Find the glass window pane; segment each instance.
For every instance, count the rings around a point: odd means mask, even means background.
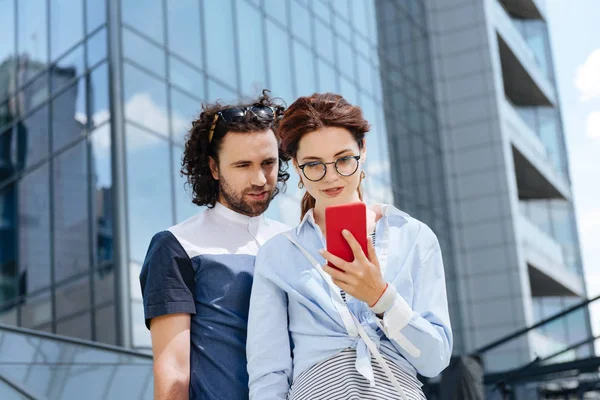
[[[142,2],[137,0],[121,0],[122,19],[124,23],[130,25],[151,38],[160,43],[164,43],[162,0],[146,0]]]
[[[19,53],[28,56],[30,60],[45,63],[48,61],[47,47],[47,0],[18,0],[18,45]]]
[[[274,95],[283,98],[289,105],[293,100],[293,95],[289,46],[289,37],[287,33],[281,29],[271,21],[267,21],[267,38],[269,49],[268,53],[269,57],[269,69],[271,77],[270,85]]]
[[[18,232],[19,236],[18,250],[19,258],[19,277],[24,283],[26,293],[30,293],[50,285],[50,219],[49,190],[49,174],[48,163],[25,176],[18,184],[17,197],[17,203],[20,223]]]
[[[176,1],[167,1],[168,25],[168,44],[169,50],[188,60],[199,67],[202,67],[201,24],[198,23],[200,16],[200,4],[199,0],[178,0]]]
[[[80,45],[75,49],[58,61],[56,65],[52,67],[51,74],[51,92],[55,93],[67,84],[73,81],[78,76],[84,73],[84,46]]]
[[[2,40],[0,40],[0,104],[9,97],[9,91],[14,92],[11,88],[15,83],[10,84],[8,81],[14,79],[14,63],[4,63],[11,57],[15,57],[15,0],[0,0],[0,10],[3,10],[0,14],[0,26],[2,26]],[[0,126],[3,124],[0,121]]]
[[[349,77],[350,79],[355,80],[354,63],[355,56],[350,44],[345,41],[341,39],[337,39],[337,51],[338,57],[337,64],[342,73]]]
[[[295,68],[296,88],[296,97],[310,95],[317,91],[313,59],[314,55],[311,51],[299,43],[294,40],[294,47],[295,66],[302,66],[302,68]]]
[[[340,93],[346,100],[352,104],[358,104],[358,95],[357,88],[354,83],[347,80],[346,78],[342,77],[340,80],[341,85],[341,89]]]
[[[87,56],[88,68],[92,67],[99,62],[107,57],[107,38],[106,29],[103,28],[98,32],[89,38],[87,44]]]
[[[90,135],[89,142],[91,153],[90,152],[91,178],[94,186],[92,188],[92,211],[94,214],[94,220],[95,230],[94,234],[96,245],[94,257],[94,263],[97,265],[102,265],[113,260],[113,221],[111,159],[111,148],[110,125],[105,124]]]
[[[18,221],[17,210],[17,197],[16,192],[17,182],[13,182],[3,187],[0,191],[0,218],[3,222],[0,228],[0,310],[6,309],[5,304],[10,302],[18,296],[19,280],[19,274],[17,262],[17,225]],[[0,322],[4,318],[0,315]]]
[[[166,101],[166,83],[156,79],[135,67],[125,63],[124,68],[124,86],[125,108],[125,115],[127,119],[143,126],[153,131],[166,136],[168,135],[168,123]]]
[[[238,98],[237,93],[228,88],[225,87],[216,82],[209,78],[208,83],[208,96],[211,101],[219,101],[225,103],[236,103]]]
[[[28,167],[40,161],[48,155],[49,135],[49,122],[48,107],[44,106],[29,116],[23,121],[18,123],[16,127],[17,147],[17,151],[19,159],[19,164]]]
[[[359,33],[366,37],[369,34],[368,31],[366,15],[366,7],[368,7],[368,3],[362,0],[361,0],[351,2],[352,10],[352,24],[355,30]]]
[[[293,17],[291,18],[292,32],[295,37],[302,41],[307,45],[311,45],[312,42],[311,37],[311,27],[310,14],[307,8],[296,1],[291,1],[291,13]]]
[[[266,85],[266,78],[265,55],[264,51],[265,43],[262,26],[263,22],[262,16],[258,10],[244,1],[238,2],[237,17],[237,28],[240,58],[240,63],[243,67],[240,72],[241,76],[242,92],[247,95],[253,95],[260,92]]]
[[[56,309],[56,318],[59,319],[71,316],[90,309],[91,305],[90,286],[90,279],[88,274],[87,276],[82,277],[63,285],[57,286],[54,291],[55,295]]]
[[[340,37],[350,41],[352,40],[352,35],[350,27],[347,21],[343,19],[336,15],[334,18],[335,29],[337,33],[338,37]]]
[[[325,25],[321,20],[315,18],[315,37],[319,39],[316,40],[316,49],[319,55],[333,63],[334,61],[333,33],[330,27]]]
[[[115,300],[114,264],[108,263],[97,268],[94,277],[94,302],[96,306],[102,306]]]
[[[266,10],[267,14],[280,23],[280,24],[287,25],[287,19],[286,14],[287,2],[283,1],[278,1],[266,0],[264,5]]]
[[[117,337],[116,332],[117,323],[116,318],[116,313],[114,304],[98,309],[95,312],[96,339],[98,342],[115,345]]]
[[[319,59],[318,63],[319,73],[319,90],[321,93],[328,92],[338,92],[337,85],[336,73],[334,69],[327,63]]]
[[[366,59],[361,56],[357,56],[358,74],[358,82],[362,89],[369,93],[373,93],[372,68],[370,64]]]
[[[25,328],[36,328],[48,323],[51,322],[52,315],[51,294],[47,291],[35,297],[28,297],[21,305],[21,326]]]
[[[104,123],[109,120],[110,116],[109,103],[109,93],[108,70],[107,64],[104,63],[92,71],[89,77],[88,89],[90,92],[90,97],[91,129]]]
[[[86,141],[82,141],[59,156],[55,160],[53,173],[54,177],[54,205],[53,209],[54,235],[55,282],[60,282],[65,279],[89,270],[91,259],[91,246],[89,238],[88,191],[89,181],[87,165]]]
[[[92,340],[91,329],[91,314],[89,311],[77,316],[69,319],[58,321],[56,324],[56,334],[63,335],[73,337],[86,340]]]
[[[204,98],[204,74],[195,68],[192,67],[186,63],[181,61],[175,57],[170,56],[170,79],[171,83],[199,98]]]
[[[36,67],[29,68],[25,67],[24,73],[19,75],[20,83],[29,82],[18,95],[17,99],[24,113],[27,113],[36,108],[47,100],[49,95],[49,76],[48,72],[45,72],[40,75],[37,75],[41,69]]]
[[[99,26],[106,22],[106,5],[105,0],[86,0],[87,27],[87,32],[89,33],[95,30]]]
[[[82,79],[66,90],[52,101],[52,135],[53,146],[54,150],[59,149],[79,138],[85,130],[87,119],[85,104],[85,81]]]
[[[201,102],[175,89],[171,89],[171,102],[172,110],[171,127],[173,136],[172,137],[175,142],[183,145],[186,136],[193,120],[198,118],[201,111]]]
[[[82,40],[84,36],[83,5],[83,0],[50,0],[50,27],[51,41],[50,45],[51,53],[51,60],[54,60],[64,53],[78,42]]]
[[[171,198],[171,174],[169,150],[168,142],[156,136],[130,125],[126,126],[127,169],[130,255],[131,259],[141,263],[143,260],[151,238],[157,232],[169,228],[173,223],[173,216]]]
[[[182,175],[180,172],[182,167],[181,165],[181,161],[183,154],[183,149],[178,146],[172,146],[174,167],[175,194],[176,208],[176,223],[181,222],[201,212],[205,208],[195,205],[192,201],[192,188],[186,184],[187,180],[187,176]]]
[[[232,22],[233,17],[231,0],[224,0],[222,1],[210,1],[204,2],[204,10],[203,14],[206,38],[206,53],[210,55],[207,60],[207,64],[208,72],[230,86],[237,87],[236,63],[234,50],[235,46]]]
[[[165,76],[165,54],[163,50],[135,33],[127,29],[123,29],[123,41],[124,57],[133,61],[151,71],[161,76]]]

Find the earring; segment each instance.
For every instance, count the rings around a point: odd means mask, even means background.
[[[304,187],[304,185],[302,181],[299,181],[298,183],[298,187],[299,189],[303,189]]]
[[[361,180],[366,178],[366,173],[363,171],[365,170],[362,170],[360,176]]]

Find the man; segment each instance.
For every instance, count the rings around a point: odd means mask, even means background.
[[[155,399],[248,399],[248,380],[245,349],[248,311],[255,256],[260,245],[276,234],[287,229],[283,224],[268,220],[262,215],[289,176],[279,155],[277,138],[274,132],[284,107],[276,106],[265,91],[255,104],[236,106],[206,105],[198,119],[194,121],[185,146],[181,172],[186,175],[193,192],[193,204],[209,207],[206,211],[155,235],[151,242],[140,275],[146,322],[151,334],[154,357]]]

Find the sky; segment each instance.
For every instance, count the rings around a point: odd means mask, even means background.
[[[558,88],[561,104],[566,141],[570,164],[570,170],[586,281],[589,297],[600,295],[600,25],[597,20],[600,13],[600,0],[546,0],[546,15],[549,27]],[[592,325],[596,335],[600,334],[600,299],[592,307]]]

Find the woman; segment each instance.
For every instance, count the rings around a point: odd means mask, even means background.
[[[262,246],[257,256],[250,306],[247,346],[250,398],[257,399],[423,399],[423,393],[416,373],[429,377],[438,375],[449,363],[452,343],[442,259],[437,238],[426,225],[390,205],[376,204],[367,207],[368,254],[364,254],[351,234],[345,235],[355,254],[355,261],[348,263],[326,252],[325,207],[362,201],[361,182],[365,175],[363,168],[367,153],[365,133],[370,129],[359,108],[350,104],[339,95],[327,93],[298,98],[286,111],[280,125],[281,144],[284,151],[292,160],[300,179],[299,187],[307,188],[302,203],[301,223],[290,232],[276,236]],[[345,310],[350,310],[359,326],[353,324]],[[371,358],[379,356],[384,365]],[[312,263],[312,258],[318,261],[317,268]],[[331,262],[337,269],[323,264]]]

